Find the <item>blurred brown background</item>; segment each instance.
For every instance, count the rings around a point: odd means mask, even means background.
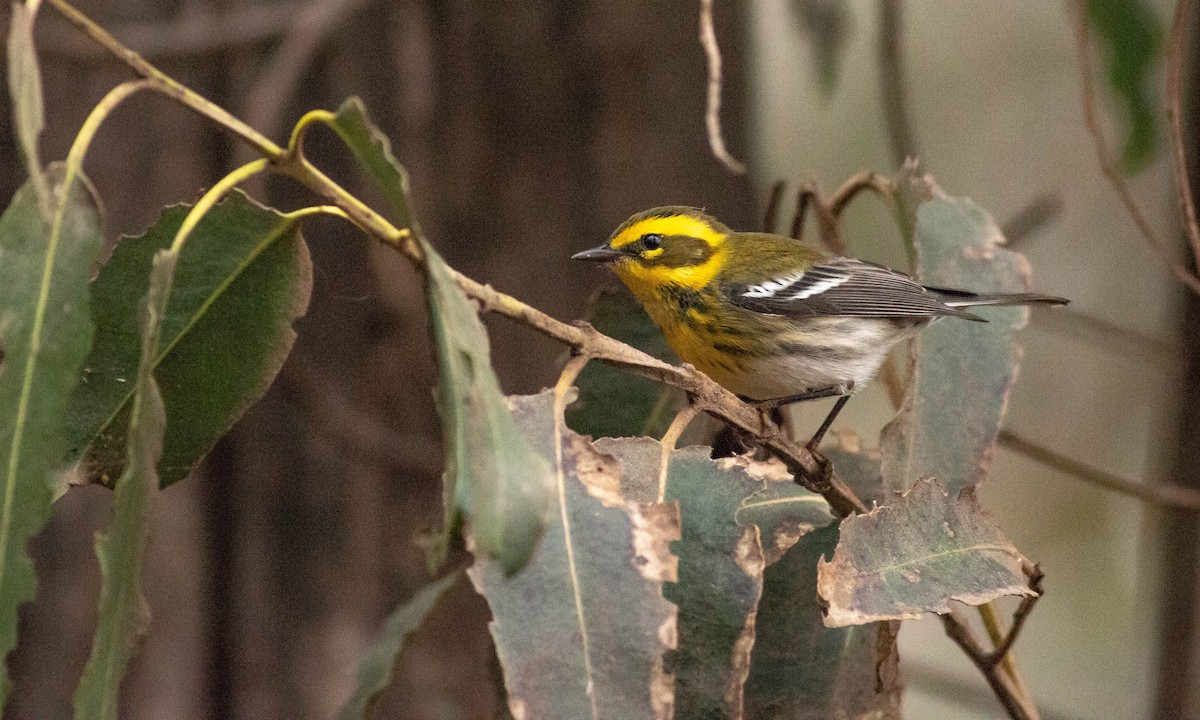
[[[597,244],[630,213],[663,203],[703,205],[734,228],[756,227],[771,181],[817,179],[829,189],[860,169],[892,169],[879,81],[877,0],[849,0],[837,82],[831,93],[815,69],[811,11],[838,4],[817,0],[718,1],[715,22],[725,60],[724,127],[733,153],[751,164],[751,179],[732,179],[710,155],[703,128],[704,68],[694,1],[342,0],[94,0],[79,7],[168,72],[281,142],[303,112],[360,95],[411,173],[415,210],[429,238],[455,267],[564,319],[578,318],[604,273],[567,261],[571,252]],[[146,582],[155,623],[124,687],[124,718],[327,719],[350,693],[358,658],[388,611],[428,581],[414,537],[440,518],[440,429],[432,401],[433,374],[418,279],[401,259],[344,224],[317,218],[306,229],[317,271],[313,301],[291,359],[267,396],[212,453],[201,471],[160,495]],[[1183,292],[1141,240],[1101,176],[1080,118],[1072,4],[912,0],[901,5],[910,109],[923,160],[949,194],[972,196],[1004,225],[1040,197],[1053,197],[1061,208],[1019,246],[1033,262],[1037,289],[1073,298],[1069,313],[1036,313],[1021,338],[1027,352],[1006,425],[1062,453],[1137,481],[1185,483],[1197,446],[1195,326],[1184,326]],[[1030,620],[1016,653],[1047,718],[1198,718],[1195,514],[1170,514],[1124,495],[1107,494],[1002,448],[982,496],[1021,551],[1044,564],[1048,594]],[[33,543],[41,582],[38,600],[24,612],[8,718],[67,718],[93,630],[98,579],[91,538],[108,523],[110,492],[82,487],[58,500],[52,522]],[[226,134],[163,98],[135,97],[104,125],[85,166],[106,203],[109,239],[145,228],[166,204],[190,200],[249,155]],[[462,584],[419,632],[378,715],[395,720],[477,720],[496,713],[495,671],[483,601]],[[62,158],[87,111],[127,73],[44,7],[38,29],[49,115],[42,157]],[[900,648],[909,683],[906,716],[984,719],[1001,713],[978,675],[929,621],[904,624]],[[490,321],[496,364],[506,391],[527,393],[553,382],[563,349],[510,322]],[[904,263],[887,210],[866,200],[846,213],[846,231],[853,253],[899,266]],[[1160,236],[1176,237],[1178,219],[1166,147],[1132,185]],[[347,154],[330,135],[315,133],[307,145],[320,166],[370,200]],[[871,386],[841,416],[870,443],[891,413],[883,394]],[[272,180],[255,195],[287,210],[313,201],[292,184]],[[10,140],[1,154],[0,197],[8,199],[24,177]],[[1122,131],[1118,106],[1101,90],[1102,118],[1115,139]],[[1146,0],[1165,30],[1174,2]],[[6,94],[0,92],[0,136],[11,137]]]
[[[600,273],[567,260],[573,251],[599,243],[629,214],[660,203],[702,204],[737,225],[753,219],[750,185],[730,178],[709,155],[703,133],[704,65],[693,2],[357,1],[125,0],[81,3],[80,8],[172,75],[280,141],[300,114],[359,94],[411,173],[415,209],[424,229],[452,265],[566,320],[580,316]],[[266,398],[221,442],[200,472],[160,496],[146,581],[155,627],[124,688],[127,718],[328,718],[351,692],[358,657],[388,611],[429,580],[414,537],[440,518],[440,428],[432,399],[433,373],[418,279],[392,251],[366,241],[350,226],[321,220],[306,229],[317,271],[313,302],[288,365]],[[35,547],[41,581],[38,602],[24,612],[9,718],[70,717],[71,697],[89,650],[99,581],[91,537],[108,522],[109,491],[88,487],[63,497]],[[247,155],[228,135],[164,99],[142,95],[106,123],[86,165],[107,206],[109,235],[139,232],[168,203],[191,200]],[[496,705],[486,606],[464,582],[421,631],[380,711],[380,717],[431,720],[492,717]],[[44,157],[63,157],[83,116],[125,71],[45,8],[38,28],[49,116]],[[562,348],[508,322],[493,322],[494,358],[506,390],[525,393],[553,383]],[[316,133],[308,147],[321,166],[370,197],[333,135]],[[313,200],[296,187],[273,181],[257,196],[289,210]],[[725,98],[731,142],[738,148],[742,86],[734,79]],[[719,28],[729,63],[738,64],[742,30],[731,12]],[[9,146],[0,194],[10,197],[23,173]]]

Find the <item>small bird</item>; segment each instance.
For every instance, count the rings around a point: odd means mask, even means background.
[[[986,321],[962,308],[991,305],[1066,304],[1065,298],[1037,294],[980,294],[958,289],[923,286],[906,275],[874,263],[839,256],[787,237],[765,233],[736,232],[696,207],[659,207],[633,215],[618,228],[605,245],[575,254],[573,260],[607,263],[643,305],[677,355],[741,398],[773,407],[802,400],[840,396],[840,400],[809,445],[814,448],[852,391],[861,388],[877,371],[893,345],[915,335],[933,321],[946,317]]]

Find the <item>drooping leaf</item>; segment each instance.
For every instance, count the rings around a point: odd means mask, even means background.
[[[1028,312],[1025,308],[989,307],[971,309],[990,322],[982,323],[950,318],[936,322],[911,342],[912,372],[900,413],[884,430],[882,444],[884,482],[892,492],[905,490],[922,477],[936,477],[952,494],[962,487],[980,481],[988,472],[1000,423],[1015,376],[1019,351],[1011,333],[1025,324]],[[969,199],[945,197],[937,193],[916,208],[914,242],[917,258],[917,278],[924,284],[986,292],[1021,292],[1029,289],[1031,273],[1025,257],[1002,247],[1003,237],[991,217]]]
[[[554,465],[558,503],[528,565],[507,578],[504,566],[482,554],[468,573],[479,592],[487,599],[494,618],[491,628],[503,669],[511,714],[526,720],[558,720],[562,718],[664,719],[671,716],[672,680],[663,667],[663,652],[675,646],[676,608],[662,596],[664,582],[676,580],[676,563],[667,546],[680,535],[675,505],[629,501],[621,492],[621,463],[596,451],[586,439],[568,430],[555,415],[552,391],[537,395],[512,399],[514,415],[524,434],[539,452],[558,459]]]
[[[918,619],[923,612],[948,612],[950,599],[977,606],[1004,595],[1028,596],[1034,594],[1023,568],[1029,564],[1003,534],[994,519],[980,508],[973,487],[967,486],[953,498],[934,481],[922,481],[896,501],[867,514],[849,517],[841,523],[841,538],[831,563],[821,559],[817,577],[818,592],[828,606],[825,623],[832,628],[884,620]]]
[[[7,47],[9,96],[12,104],[14,126],[19,148],[27,169],[42,217],[49,223],[53,203],[48,182],[41,166],[38,141],[44,126],[44,109],[41,79],[33,35],[35,18],[39,2],[15,0],[11,5],[10,27]]]
[[[428,243],[421,243],[425,255],[426,293],[439,371],[438,399],[443,425],[446,469],[443,476],[445,521],[441,537],[429,541],[430,563],[438,566],[444,558],[449,535],[460,517],[469,524],[469,532],[478,553],[497,559],[509,575],[518,571],[529,559],[546,522],[554,485],[547,456],[538,453],[513,421],[491,365],[488,337],[471,301],[460,290],[440,256]]]
[[[296,335],[291,325],[306,311],[312,287],[312,263],[296,221],[234,192],[204,216],[183,248],[163,324],[155,372],[169,417],[159,473],[163,488],[185,477],[193,466],[268,388],[290,351]],[[186,213],[186,206],[173,206],[143,235],[121,241],[93,284],[96,340],[85,366],[85,379],[72,400],[69,450],[89,476],[109,485],[122,471],[139,353],[137,301],[145,293],[154,253],[169,246]]]
[[[683,398],[678,389],[598,363],[589,363],[578,378],[579,399],[567,413],[568,425],[577,432],[595,437],[630,437],[649,436],[660,437],[669,425]],[[678,362],[661,333],[634,297],[623,287],[608,286],[598,291],[591,301],[587,319],[597,330],[667,362]]]
[[[1160,24],[1153,9],[1141,0],[1087,0],[1087,19],[1107,47],[1106,67],[1109,86],[1124,102],[1129,129],[1122,155],[1122,163],[1127,172],[1140,171],[1153,159],[1156,147],[1157,127],[1155,72],[1161,48]]]
[[[352,696],[342,707],[337,716],[338,720],[362,720],[371,717],[371,711],[378,697],[386,688],[394,674],[394,667],[411,634],[418,629],[440,599],[461,578],[461,571],[456,571],[426,586],[411,599],[390,614],[380,635],[372,645],[359,666],[356,687]]]
[[[827,442],[820,450],[836,469],[843,482],[865,503],[884,503],[885,488],[882,475],[882,463],[880,450],[876,448],[865,448],[856,433],[848,429],[837,429],[830,432],[833,442]]]
[[[812,46],[812,54],[822,92],[827,98],[834,91],[853,19],[848,4],[837,0],[792,0],[793,11],[801,29]]]
[[[124,471],[116,485],[112,526],[108,533],[97,536],[96,549],[102,575],[97,627],[90,656],[75,696],[75,720],[116,720],[119,689],[128,664],[149,624],[149,614],[141,590],[142,564],[149,538],[151,511],[159,483],[157,468],[162,451],[165,420],[163,401],[153,375],[162,324],[178,255],[160,250],[154,257],[148,289],[140,308],[142,343],[129,415],[127,458]]]
[[[47,174],[62,207],[56,233],[44,224],[32,183],[24,184],[0,218],[0,486],[0,657],[5,657],[16,644],[17,608],[35,594],[35,576],[25,550],[26,542],[49,518],[51,503],[50,470],[63,459],[65,421],[69,398],[77,383],[92,336],[87,287],[88,275],[102,242],[99,212],[89,188],[82,178],[64,188],[61,168],[51,168]],[[8,695],[9,685],[6,670],[0,683],[0,707]]]
[[[895,626],[885,623],[843,628],[825,628],[816,592],[818,560],[832,552],[839,539],[836,522],[825,527],[805,534],[775,563],[765,568],[764,587],[755,622],[756,635],[745,692],[746,717],[751,718],[787,718],[791,720],[826,720],[830,718],[876,718],[880,720],[899,720],[901,684],[895,644]]]
[[[347,145],[361,165],[379,186],[385,198],[395,212],[399,228],[415,228],[415,221],[408,206],[408,177],[403,167],[392,154],[390,141],[369,119],[365,106],[358,97],[350,97],[340,106],[331,127]]]

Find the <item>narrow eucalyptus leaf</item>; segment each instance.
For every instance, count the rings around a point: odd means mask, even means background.
[[[410,636],[418,629],[441,598],[461,577],[461,571],[457,571],[426,586],[406,603],[397,608],[388,616],[381,634],[371,646],[359,666],[356,687],[352,696],[342,707],[337,716],[337,720],[362,720],[370,717],[371,709],[394,675],[396,664]]]
[[[42,216],[48,223],[52,206],[50,187],[40,163],[39,139],[44,126],[44,109],[41,77],[33,35],[36,10],[36,4],[16,0],[12,3],[7,51],[9,95],[12,103],[14,126],[19,148],[32,184]]]
[[[116,720],[120,686],[129,662],[149,624],[149,613],[142,594],[141,571],[150,532],[150,518],[159,483],[157,467],[163,448],[165,417],[163,402],[153,375],[161,327],[178,256],[161,250],[155,257],[149,280],[149,287],[140,307],[142,344],[129,417],[127,456],[124,472],[116,483],[112,526],[108,532],[97,537],[96,548],[102,575],[97,627],[90,656],[75,696],[75,720]]]
[[[546,454],[537,452],[512,418],[491,365],[489,340],[473,304],[461,291],[443,260],[429,244],[422,243],[425,258],[426,294],[439,372],[438,400],[443,422],[445,455],[444,488],[445,521],[441,537],[429,543],[431,565],[441,564],[449,536],[461,516],[478,554],[496,559],[508,574],[516,573],[527,563],[544,528],[553,493],[553,480]]]
[[[404,168],[392,154],[390,141],[373,123],[368,116],[365,106],[359,98],[351,97],[342,104],[336,113],[332,128],[347,145],[363,167],[379,186],[385,198],[396,214],[396,219],[399,228],[414,228],[414,220],[408,204],[408,177]]]
[[[62,168],[51,167],[47,175],[63,209],[57,235],[44,223],[32,182],[24,184],[0,218],[0,487],[0,659],[7,655],[16,644],[18,606],[35,595],[35,577],[24,546],[49,518],[51,503],[50,471],[62,461],[65,445],[63,435],[69,399],[78,382],[93,330],[89,314],[88,277],[102,242],[100,215],[88,184],[81,178],[64,189]],[[0,688],[0,707],[10,690],[5,669]]]

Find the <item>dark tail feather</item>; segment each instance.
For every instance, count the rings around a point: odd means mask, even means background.
[[[954,308],[980,306],[1004,306],[1037,304],[1066,305],[1070,301],[1061,297],[1032,293],[1023,293],[1007,294],[1003,293],[983,294],[972,293],[967,291],[931,287],[927,289],[937,294],[945,305]]]

